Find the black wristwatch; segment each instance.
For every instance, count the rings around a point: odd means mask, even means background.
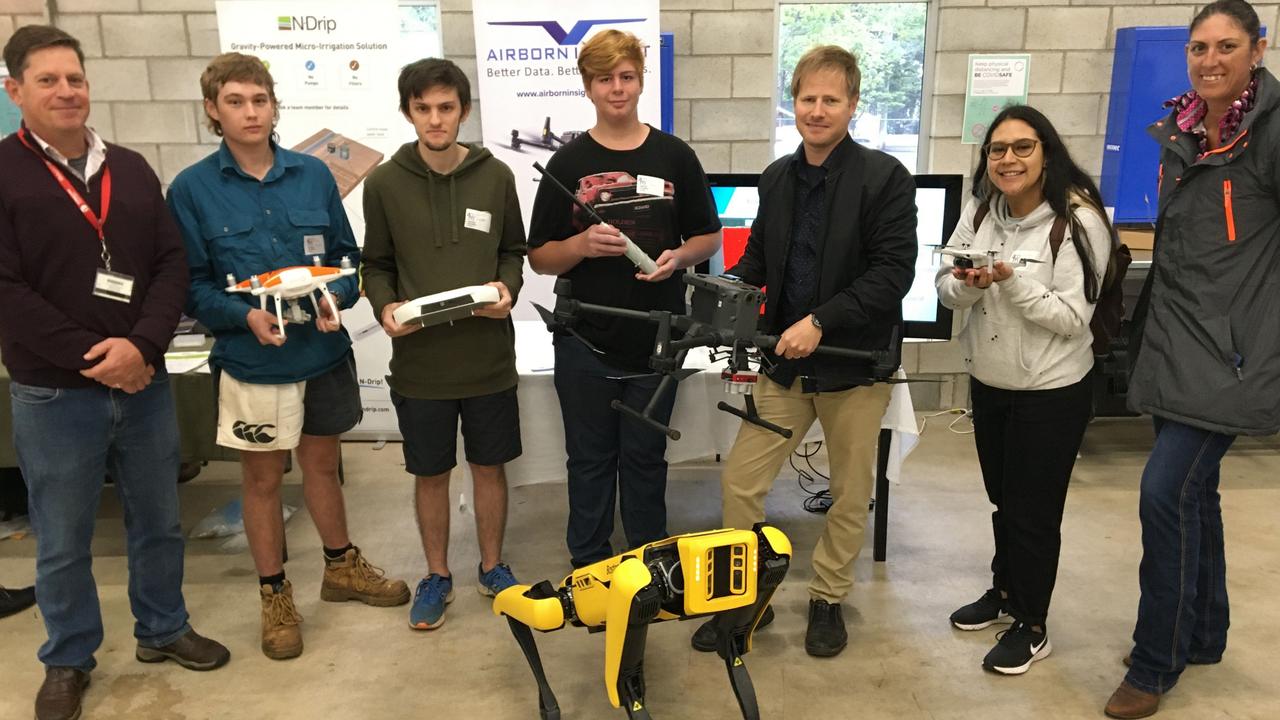
[[[823,328],[822,323],[815,314],[812,313],[808,316],[813,326],[821,331]]]

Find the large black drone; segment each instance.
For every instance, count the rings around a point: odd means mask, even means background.
[[[789,439],[793,432],[759,417],[751,392],[757,375],[752,366],[768,368],[772,361],[761,349],[773,349],[779,341],[779,336],[759,333],[757,326],[764,297],[763,291],[730,276],[684,274],[684,282],[693,288],[689,314],[679,314],[668,311],[641,311],[583,302],[573,298],[571,281],[561,278],[555,284],[556,303],[553,312],[534,304],[550,331],[571,333],[595,352],[602,352],[575,331],[575,324],[583,313],[647,321],[657,325],[657,333],[649,367],[663,377],[653,396],[641,411],[614,400],[610,405],[616,410],[678,441],[682,433],[654,419],[653,414],[665,392],[672,392],[676,383],[697,373],[697,369],[682,367],[688,350],[701,347],[710,348],[712,361],[728,360],[722,376],[731,392],[742,393],[745,399],[745,411],[721,400],[717,408]],[[851,384],[891,383],[900,363],[899,330],[895,327],[887,349],[870,351],[818,345],[815,353],[871,363],[867,376],[851,379]]]

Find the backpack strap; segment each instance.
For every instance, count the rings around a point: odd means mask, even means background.
[[[976,234],[983,221],[990,211],[990,202],[989,201],[980,205],[976,210],[973,219],[973,230],[976,236]]]
[[[1068,221],[1068,217],[1056,216],[1055,217],[1050,233],[1049,242],[1051,251],[1052,259],[1055,262],[1064,239]],[[1073,216],[1076,209],[1080,206],[1075,203],[1071,203],[1069,207],[1069,214]]]
[[[1049,242],[1053,261],[1056,261],[1060,248],[1064,240],[1067,223],[1067,219],[1061,216],[1056,216],[1050,231]]]

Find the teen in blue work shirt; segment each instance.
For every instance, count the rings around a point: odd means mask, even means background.
[[[282,567],[283,529],[279,492],[288,451],[295,449],[303,472],[304,498],[324,546],[325,568],[320,598],[333,601],[357,600],[377,606],[401,605],[410,599],[406,583],[387,579],[367,562],[348,537],[343,495],[338,479],[339,435],[355,427],[362,415],[350,338],[338,321],[338,310],[353,305],[359,292],[354,274],[328,284],[337,306],[304,298],[283,319],[260,307],[258,296],[227,292],[228,283],[289,266],[358,264],[359,253],[332,174],[320,160],[281,148],[272,139],[278,109],[270,74],[258,58],[231,52],[215,58],[200,79],[211,130],[225,139],[218,151],[183,171],[170,187],[168,201],[184,236],[192,282],[186,311],[206,325],[216,337],[211,362],[218,374],[219,419],[218,444],[241,450],[244,520],[251,553],[258,571],[262,609],[262,650],[271,659],[293,658],[303,651],[298,614]]]

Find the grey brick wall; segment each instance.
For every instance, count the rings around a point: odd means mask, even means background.
[[[47,21],[48,13],[45,0],[0,0],[0,48],[10,38],[14,29],[23,25]]]
[[[141,152],[166,183],[195,160],[217,147],[198,127],[203,118],[199,103],[198,76],[218,48],[213,0],[0,0],[0,43],[7,41],[14,28],[31,23],[52,21],[80,39],[87,58],[86,71],[90,81],[93,104],[90,122],[105,138]]]
[[[1047,112],[1063,134],[1078,162],[1096,177],[1100,172],[1115,28],[1136,25],[1186,25],[1199,5],[1175,0],[934,0],[938,6],[930,123],[927,171],[970,174],[975,157],[974,147],[959,143],[967,56],[971,52],[1029,52],[1032,58],[1031,102]],[[203,64],[219,50],[213,0],[0,0],[0,44],[23,23],[54,21],[82,40],[94,96],[93,124],[105,137],[143,152],[164,181],[213,148],[216,140],[204,128],[197,83]],[[675,133],[692,144],[709,172],[760,170],[770,159],[775,0],[663,0],[661,29],[676,34]],[[919,408],[967,405],[968,387],[954,342],[908,345],[903,360],[906,371],[946,382],[911,387]],[[471,0],[441,0],[444,50],[477,84]],[[478,102],[461,135],[464,141],[478,141],[482,105]],[[1276,27],[1280,5],[1254,5],[1268,29]]]

